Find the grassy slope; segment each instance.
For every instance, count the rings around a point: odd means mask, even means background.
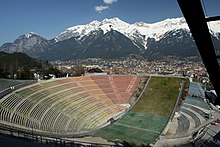
[[[176,102],[176,100],[178,96],[179,91],[178,90],[180,86],[179,85],[182,79],[169,77],[152,77],[150,82],[149,83],[149,84],[142,96],[138,102],[132,110],[132,111],[137,112],[144,112],[151,113],[156,115],[169,116],[172,112]]]
[[[165,126],[174,107],[178,94],[179,83],[180,83],[182,79],[174,78],[156,77],[152,77],[150,82],[144,93],[140,99],[130,112],[121,119],[116,122],[112,125],[101,130],[96,133],[95,136],[100,136],[110,141],[116,142],[120,140],[119,142],[127,142],[133,146],[147,145],[156,139]]]

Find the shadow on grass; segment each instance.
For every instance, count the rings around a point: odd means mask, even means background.
[[[129,143],[125,141],[123,141],[122,145],[125,147],[150,147],[150,145],[145,145],[143,144],[139,145],[141,144],[138,145],[134,143]]]

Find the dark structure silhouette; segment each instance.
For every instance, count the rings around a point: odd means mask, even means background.
[[[206,18],[203,10],[202,5],[200,0],[177,0],[184,16],[189,27],[196,44],[201,56],[208,73],[209,73],[210,79],[213,85],[218,97],[215,102],[215,104],[220,104],[220,69],[217,58],[219,57],[216,54],[215,50],[209,31],[207,23],[209,21],[215,21],[220,19],[220,17],[218,16]]]

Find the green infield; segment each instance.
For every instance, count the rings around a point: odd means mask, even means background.
[[[178,96],[181,81],[185,80],[184,79],[169,77],[152,77],[149,82],[149,83],[144,92],[139,100],[131,110],[125,115],[120,119],[111,125],[98,131],[94,136],[98,136],[103,138],[111,142],[120,143],[126,145],[136,146],[140,146],[144,145],[145,146],[153,142],[161,133],[166,125],[173,110]]]
[[[133,146],[136,146],[147,145],[152,142],[158,137],[165,126],[168,120],[168,117],[158,116],[157,116],[150,114],[130,111],[129,113],[124,116],[124,117],[113,124],[112,125],[101,130],[96,133],[95,136],[100,136],[105,139],[109,141],[117,143],[117,142],[122,143],[128,143]]]

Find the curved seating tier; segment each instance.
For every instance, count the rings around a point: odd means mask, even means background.
[[[20,89],[4,97],[0,101],[0,122],[7,122],[11,126],[15,125],[25,129],[34,129],[34,131],[63,134],[67,133],[71,134],[93,130],[101,127],[107,123],[110,119],[119,114],[124,112],[126,108],[122,108],[120,104],[128,103],[136,86],[139,81],[139,77],[133,76],[95,76],[93,77],[85,77],[65,78],[40,82]]]
[[[208,105],[204,100],[204,99],[201,98],[187,97],[186,96],[185,103],[188,104],[200,107],[204,109],[209,110],[210,109]]]
[[[182,113],[178,119],[178,128],[177,126],[176,134],[179,134],[177,135],[184,133],[182,132],[187,132],[189,130],[190,126],[190,122],[189,119],[184,115]]]
[[[204,99],[200,97],[191,97],[187,96],[181,107],[179,112],[174,119],[173,123],[172,123],[175,128],[176,125],[176,129],[174,132],[172,127],[168,131],[167,136],[168,138],[177,137],[175,138],[185,137],[187,136],[202,125],[203,125],[207,122],[211,115],[211,113],[210,109],[208,105]]]
[[[128,103],[131,97],[133,92],[136,87],[138,82],[139,82],[139,78],[135,76],[95,76],[91,78],[96,82],[96,83],[99,87],[100,88],[101,88],[104,93],[106,93],[109,98],[113,100],[114,103]]]
[[[195,123],[195,127],[199,127],[197,126],[201,125],[201,123],[199,118],[196,114],[192,112],[193,111],[185,108],[181,108],[181,111],[189,115]]]

